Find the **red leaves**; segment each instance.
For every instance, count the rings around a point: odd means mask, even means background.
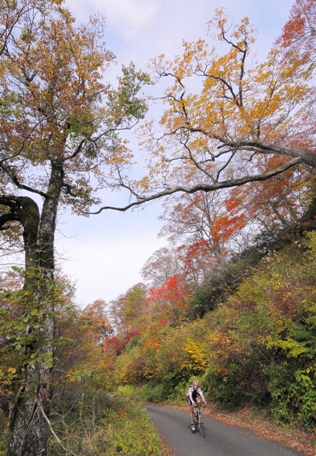
[[[316,28],[316,4],[314,0],[296,0],[292,8],[290,18],[283,28],[283,32],[277,43],[281,45],[285,52],[285,59],[295,55],[295,60],[304,59],[309,64],[309,60],[315,61]]]
[[[111,336],[106,338],[102,343],[102,347],[104,351],[108,352],[112,352],[116,355],[120,355],[123,351],[126,346],[132,338],[141,334],[137,331],[132,331],[130,332],[129,332],[122,338],[115,336]]]
[[[313,23],[313,18],[315,17],[316,7],[314,0],[296,0],[292,8],[290,19],[288,21],[285,25],[281,37],[283,48],[293,44],[298,41],[307,39],[309,37],[315,37],[315,20]]]
[[[150,289],[149,292],[149,300],[155,300],[160,299],[169,301],[170,300],[176,303],[180,303],[183,299],[186,293],[186,287],[183,281],[179,279],[176,273],[166,281],[162,286]]]

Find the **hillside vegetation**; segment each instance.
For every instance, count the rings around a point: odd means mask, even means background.
[[[234,258],[224,269],[199,288],[189,292],[180,279],[174,276],[163,286],[148,290],[144,284],[137,284],[108,306],[103,300],[97,301],[82,311],[71,303],[71,290],[64,285],[64,302],[60,307],[57,317],[58,343],[56,347],[56,364],[52,370],[55,387],[50,418],[48,454],[105,454],[152,455],[165,454],[165,450],[148,418],[134,400],[185,405],[185,394],[191,379],[198,378],[209,402],[230,414],[237,410],[252,408],[271,421],[310,433],[312,440],[316,418],[316,231],[281,235],[278,244],[274,240],[264,254],[254,257],[245,253]],[[1,439],[0,454],[4,454],[9,433],[5,425],[7,407],[2,395]],[[7,358],[12,378],[20,362],[18,358]],[[208,298],[212,304],[207,308]],[[8,381],[8,399],[10,386]]]
[[[132,392],[140,398],[153,402],[183,400],[190,379],[198,377],[209,400],[231,409],[241,405],[252,404],[262,408],[277,421],[312,430],[316,423],[316,282],[316,232],[311,232],[291,242],[278,251],[268,253],[251,272],[245,270],[245,277],[235,291],[202,317],[197,319],[192,317],[191,303],[196,301],[196,295],[180,300],[179,308],[173,311],[178,317],[164,318],[169,312],[170,298],[165,300],[159,311],[156,306],[142,308],[134,303],[135,314],[127,318],[128,325],[122,333],[105,341],[105,350],[117,355],[113,367],[119,391]],[[138,291],[136,286],[125,297],[125,305],[131,305],[129,299]],[[230,282],[220,284],[223,289],[229,290]]]

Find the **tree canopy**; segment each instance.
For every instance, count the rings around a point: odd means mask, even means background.
[[[159,122],[150,121],[142,128],[141,141],[148,158],[148,176],[137,182],[126,181],[124,187],[130,189],[132,201],[125,207],[112,209],[124,210],[164,196],[180,192],[189,193],[223,190],[252,183],[260,183],[281,175],[285,181],[279,185],[290,187],[293,192],[299,180],[306,191],[311,187],[313,171],[316,165],[314,112],[315,108],[314,66],[313,27],[315,20],[315,8],[312,2],[298,0],[293,7],[291,15],[280,38],[276,40],[265,61],[259,62],[253,52],[255,45],[255,33],[248,19],[243,19],[239,24],[231,25],[229,18],[222,9],[217,11],[208,25],[208,39],[200,39],[195,42],[183,41],[183,54],[176,56],[174,60],[167,60],[163,54],[152,60],[151,67],[158,84],[161,79],[170,80],[170,85],[163,93],[157,96],[164,104],[165,108]],[[212,46],[214,38],[219,46]],[[104,205],[99,211],[110,208]]]

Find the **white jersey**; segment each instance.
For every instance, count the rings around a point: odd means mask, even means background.
[[[205,404],[206,401],[202,391],[199,387],[195,390],[193,386],[190,386],[190,387],[187,394],[186,395],[190,400],[192,402],[196,402],[196,398],[198,394],[202,399]]]

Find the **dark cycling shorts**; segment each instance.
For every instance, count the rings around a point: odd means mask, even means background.
[[[187,397],[188,401],[188,405],[192,405],[192,401],[190,399],[188,395]],[[200,398],[198,397],[199,398],[195,398],[195,402],[199,402]]]

